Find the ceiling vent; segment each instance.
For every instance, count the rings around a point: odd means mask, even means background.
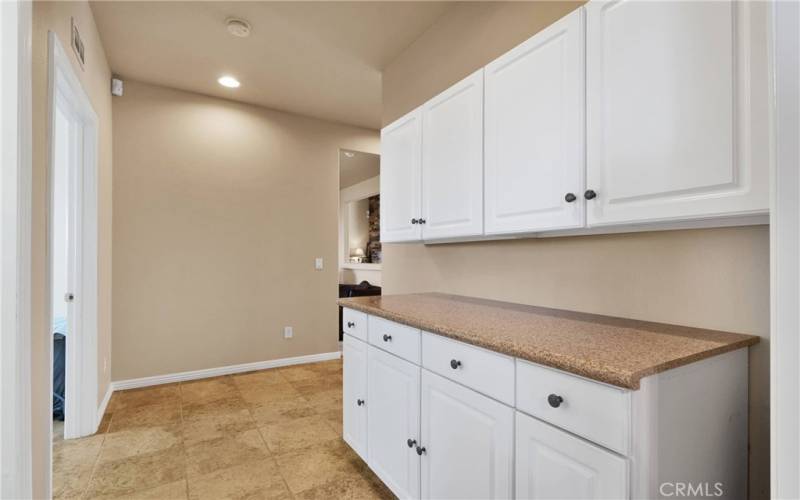
[[[233,18],[228,18],[226,22],[228,32],[237,37],[244,38],[249,36],[251,29],[250,24],[246,21],[241,19]]]

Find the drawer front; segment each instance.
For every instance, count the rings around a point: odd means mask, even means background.
[[[369,316],[368,321],[368,335],[370,344],[416,364],[420,364],[420,330],[415,328],[393,322],[377,316]]]
[[[518,409],[622,454],[629,455],[630,447],[630,434],[631,398],[630,391],[590,381],[564,372],[519,360],[517,360],[517,389],[516,400]]]
[[[498,400],[510,406],[514,406],[514,362],[513,358],[429,333],[422,332],[422,363],[423,367],[435,373],[455,381]]]
[[[368,340],[367,335],[367,314],[347,308],[343,308],[343,328],[344,332],[354,337],[366,342]]]

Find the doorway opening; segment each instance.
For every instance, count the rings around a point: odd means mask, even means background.
[[[98,120],[89,100],[73,70],[71,63],[56,36],[51,32],[49,36],[49,175],[50,207],[48,219],[48,264],[50,344],[51,388],[54,439],[81,437],[95,433],[98,424],[97,355],[97,131]]]

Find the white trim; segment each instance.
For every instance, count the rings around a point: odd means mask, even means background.
[[[96,421],[95,428],[98,429],[102,420],[104,416],[111,397],[114,391],[110,383],[103,398],[98,407],[96,414]]]
[[[0,2],[0,285],[0,413],[0,498],[30,498],[32,494],[31,368],[31,276],[32,172],[31,54],[32,10],[30,1]]]
[[[98,324],[97,241],[97,174],[98,118],[56,34],[48,32],[49,62],[48,115],[49,179],[54,179],[55,153],[54,131],[56,102],[60,102],[69,108],[70,117],[81,124],[73,139],[82,145],[75,153],[78,161],[75,171],[70,171],[70,217],[75,243],[70,245],[70,293],[74,293],[76,299],[70,304],[68,333],[66,343],[65,392],[70,395],[65,404],[64,438],[72,438],[90,435],[96,432],[98,377],[97,328]],[[48,240],[48,256],[53,255],[52,222],[55,218],[53,203],[54,190],[53,183],[49,181]],[[50,294],[52,290],[52,265],[48,257],[47,268],[47,302],[48,334],[52,336],[52,307]],[[49,366],[52,367],[52,341],[48,338]],[[48,380],[52,386],[52,375]]]
[[[771,498],[800,498],[800,424],[800,370],[797,365],[800,354],[800,245],[800,147],[798,140],[800,133],[800,4],[793,1],[772,2],[772,48],[775,97],[772,120],[774,161],[772,165],[771,194],[772,211],[771,228],[771,323],[770,344],[771,366]]]
[[[339,359],[342,353],[339,351],[285,358],[205,369],[139,378],[116,381],[110,383],[114,391],[138,388],[207,378],[239,373],[300,364],[304,364]]]

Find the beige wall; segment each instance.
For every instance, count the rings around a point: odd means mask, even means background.
[[[383,293],[439,291],[552,307],[760,335],[765,340],[750,350],[750,384],[751,498],[767,498],[769,489],[769,345],[769,293],[768,230],[767,226],[734,228],[437,245],[405,244],[383,244]],[[576,3],[522,2],[518,3],[465,3],[454,7],[383,71],[384,125],[393,121],[575,8]]]
[[[110,81],[111,74],[88,2],[35,2],[33,6],[32,61],[33,92],[32,96],[33,128],[32,291],[32,407],[34,498],[42,498],[46,491],[46,473],[49,466],[50,432],[51,428],[49,382],[51,371],[49,363],[50,328],[46,315],[49,299],[49,292],[46,285],[47,256],[48,164],[47,117],[48,111],[48,31],[55,32],[67,54],[72,60],[74,70],[90,100],[99,120],[98,186],[99,232],[99,265],[98,371],[99,377],[98,402],[102,400],[110,382],[110,370],[103,371],[103,360],[110,357],[111,305],[112,141]],[[70,48],[70,17],[75,20],[84,41],[86,57],[85,67],[81,69]]]
[[[378,132],[350,127],[185,92],[128,81],[124,97],[114,99],[114,264],[113,380],[119,380],[333,351],[338,350],[337,314],[338,164],[339,148],[378,153]],[[283,340],[283,326],[294,326],[294,339]],[[325,258],[325,270],[314,271],[315,256]]]

